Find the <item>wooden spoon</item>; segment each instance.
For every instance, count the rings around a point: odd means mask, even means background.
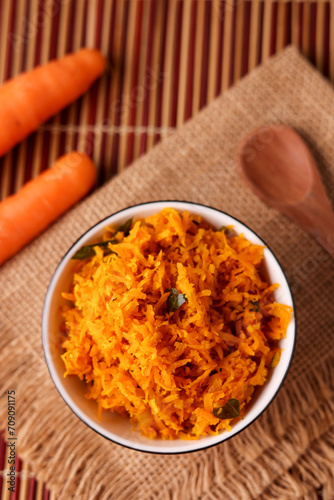
[[[244,138],[239,145],[237,156],[237,164],[239,172],[246,183],[261,200],[280,211],[314,237],[325,250],[334,258],[334,213],[319,174],[317,166],[307,146],[298,134],[288,126],[282,125],[270,125],[255,130]]]

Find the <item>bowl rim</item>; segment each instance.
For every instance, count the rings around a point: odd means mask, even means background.
[[[289,372],[294,357],[297,338],[297,318],[295,302],[293,294],[285,272],[280,262],[275,254],[263,239],[251,228],[239,219],[226,212],[211,206],[200,203],[185,200],[175,199],[164,199],[144,202],[131,205],[110,214],[97,222],[91,226],[82,234],[75,241],[63,255],[59,261],[53,273],[46,291],[42,312],[41,331],[42,343],[44,358],[51,378],[54,385],[62,399],[75,415],[86,425],[95,432],[106,439],[120,446],[139,452],[160,455],[178,455],[202,451],[225,442],[241,433],[257,420],[267,409],[271,404],[281,389]],[[246,228],[258,238],[263,245],[268,249],[278,266],[286,283],[291,298],[294,324],[293,331],[294,336],[289,360],[282,378],[275,391],[270,397],[267,403],[260,412],[256,414],[252,420],[243,427],[231,435],[229,432],[220,434],[225,436],[222,440],[191,449],[187,449],[180,451],[173,451],[169,449],[160,451],[156,450],[145,449],[120,442],[101,432],[81,417],[67,400],[67,397],[72,403],[72,398],[68,394],[66,399],[52,373],[51,365],[53,366],[51,359],[47,354],[45,345],[48,338],[48,333],[46,311],[52,286],[59,278],[58,273],[59,269],[66,258],[71,252],[74,246],[90,232],[99,225],[114,216],[133,208],[138,208],[149,205],[159,204],[182,203],[186,205],[192,205],[215,211],[234,220]],[[196,442],[200,443],[200,438]]]

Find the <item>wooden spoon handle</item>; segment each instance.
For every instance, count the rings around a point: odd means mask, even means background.
[[[313,237],[317,240],[320,245],[328,252],[330,256],[334,259],[334,213],[327,199],[320,204],[315,198],[311,198],[302,202],[293,209],[290,207],[289,212],[284,211],[286,215],[299,225]]]
[[[318,242],[329,254],[334,260],[334,213],[332,210],[326,219],[319,221],[317,227],[314,227],[310,232],[311,234]]]

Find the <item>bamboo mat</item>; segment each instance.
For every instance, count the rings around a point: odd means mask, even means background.
[[[85,45],[99,48],[111,59],[109,71],[84,97],[52,119],[0,161],[0,199],[18,190],[23,183],[43,170],[68,149],[76,148],[90,153],[99,169],[98,184],[102,184],[152,147],[261,62],[290,43],[295,44],[324,75],[334,80],[334,1],[318,2],[283,1],[154,0],[0,0],[0,83],[12,76]]]
[[[99,170],[98,185],[102,184],[172,133],[174,129],[193,116],[213,99],[270,56],[292,42],[327,77],[334,83],[334,1],[309,2],[283,1],[154,0],[0,0],[0,82],[23,71],[85,45],[100,48],[110,59],[109,71],[91,90],[88,94],[41,127],[38,131],[0,160],[0,199],[18,190],[22,184],[49,166],[52,161],[68,149],[77,148],[91,154]],[[17,494],[9,496],[4,480],[6,457],[5,444],[1,436],[0,443],[0,490],[3,500],[54,499],[43,483],[36,481],[28,462],[17,459],[18,483]]]

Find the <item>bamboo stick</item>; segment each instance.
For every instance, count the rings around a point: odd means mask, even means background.
[[[285,21],[286,9],[286,4],[284,3],[278,3],[277,10],[278,8],[277,15],[277,21],[276,42],[276,50],[277,52],[283,49],[285,41],[286,19]]]
[[[262,38],[262,62],[268,58],[270,54],[270,46],[271,30],[272,8],[272,3],[270,2],[265,2],[264,5],[264,14],[262,30],[263,37]]]
[[[229,81],[231,58],[232,29],[233,15],[234,6],[229,2],[225,3],[224,27],[223,50],[222,73],[222,85],[221,89],[223,93],[229,86]]]
[[[250,71],[256,67],[258,62],[259,39],[260,23],[260,1],[254,0],[251,5],[250,33],[249,42],[249,51],[248,70]]]
[[[110,80],[108,92],[110,93],[110,108],[108,112],[108,122],[111,126],[109,128],[116,124],[118,113],[118,109],[121,103],[117,101],[120,94],[122,82],[121,81],[121,62],[124,49],[122,44],[123,40],[123,29],[125,13],[125,3],[116,1],[115,18],[115,32],[113,41],[113,45],[111,49],[113,56],[113,65],[112,76]],[[113,150],[113,146],[115,138],[114,134],[109,130],[107,134],[105,153],[105,159],[106,169],[105,173],[107,178],[111,176],[113,165],[112,166]]]
[[[191,1],[184,2],[183,13],[183,18],[181,34],[180,65],[180,75],[178,89],[178,96],[177,119],[177,126],[182,125],[185,119],[186,98],[188,90],[187,85],[187,73],[190,42],[191,14],[193,4],[193,0],[189,0]]]
[[[236,8],[236,24],[235,33],[234,48],[235,46],[234,53],[234,84],[241,78],[242,70],[242,58],[244,47],[244,36],[243,38],[244,30],[244,9],[245,5],[244,2],[238,2]]]
[[[137,127],[141,127],[143,121],[144,107],[144,99],[146,90],[145,85],[145,78],[147,55],[148,50],[149,28],[150,12],[151,2],[145,0],[143,6],[142,29],[141,35],[139,59],[138,78],[138,90],[135,103],[135,120],[134,124],[135,130],[133,141],[133,160],[137,159],[140,154],[140,148],[141,134],[136,132]]]
[[[316,26],[316,65],[320,72],[323,72],[324,68],[324,38],[325,16],[325,3],[318,3],[316,9],[317,7]],[[334,26],[332,26],[332,31],[334,28]],[[331,49],[334,50],[334,47]]]
[[[194,63],[193,86],[192,113],[193,116],[199,111],[200,107],[201,79],[203,59],[203,52],[204,30],[205,6],[205,0],[197,0],[197,9],[195,39],[195,58]]]
[[[220,0],[212,0],[211,7],[211,17],[210,34],[209,57],[209,69],[208,78],[207,99],[208,103],[216,97],[216,93],[218,70],[218,53],[219,41],[220,12]]]
[[[330,46],[330,55],[329,68],[330,78],[333,84],[334,82],[334,1],[332,0],[331,0],[330,5],[330,38],[329,42]]]
[[[164,70],[165,75],[164,86],[164,93],[162,105],[161,128],[169,129],[170,121],[170,113],[172,98],[172,78],[174,70],[173,65],[173,47],[175,38],[176,24],[176,14],[177,0],[169,0],[168,18],[167,25],[166,44],[166,48]]]
[[[159,68],[159,57],[162,44],[163,31],[161,28],[163,21],[163,2],[158,2],[155,6],[156,11],[155,22],[155,27],[153,41],[152,64],[151,69],[156,75],[157,80],[152,82],[152,76],[150,82],[151,88],[149,96],[148,126],[152,129],[147,136],[147,152],[153,147],[155,134],[153,130],[156,124],[156,112],[158,89],[161,75],[158,74]]]
[[[127,34],[127,42],[126,44],[124,81],[122,99],[122,107],[121,126],[127,127],[130,113],[132,82],[132,72],[129,68],[133,68],[133,60],[135,37],[135,27],[138,4],[138,0],[134,0],[128,3],[129,13]],[[127,161],[127,133],[120,133],[119,140],[119,146],[118,169],[119,172],[125,168]]]

